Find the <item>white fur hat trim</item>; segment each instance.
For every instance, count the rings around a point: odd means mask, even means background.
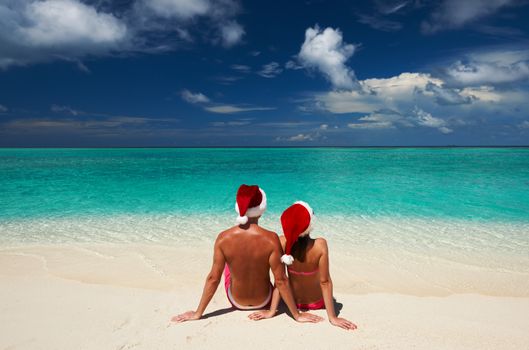
[[[286,265],[291,265],[293,263],[294,259],[292,255],[283,254],[281,258],[281,262],[285,264]]]
[[[238,223],[243,225],[247,223],[249,217],[258,217],[260,216],[266,211],[267,207],[267,198],[265,193],[260,187],[259,189],[262,195],[262,199],[260,205],[255,207],[248,208],[245,216],[239,216],[236,220]],[[240,214],[240,211],[237,202],[235,204],[235,209],[238,214]]]

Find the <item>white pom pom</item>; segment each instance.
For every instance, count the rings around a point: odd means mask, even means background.
[[[281,258],[281,262],[287,265],[291,265],[293,263],[294,259],[292,255],[283,254]]]
[[[238,216],[236,220],[238,224],[245,225],[248,221],[248,217],[246,216]]]

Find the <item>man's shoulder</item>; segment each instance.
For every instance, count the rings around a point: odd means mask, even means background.
[[[279,240],[279,237],[276,232],[269,230],[260,226],[259,225],[259,230],[261,235],[269,239],[274,241]]]
[[[217,240],[221,240],[228,237],[237,231],[238,227],[239,226],[234,226],[220,232],[217,237]]]

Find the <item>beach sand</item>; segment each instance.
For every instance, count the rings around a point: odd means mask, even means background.
[[[247,319],[249,312],[232,311],[221,286],[208,307],[205,319],[181,324],[171,324],[172,315],[196,308],[211,259],[211,244],[198,244],[187,247],[140,244],[55,244],[45,246],[29,245],[0,248],[0,349],[240,349],[244,348],[269,349],[529,349],[529,293],[527,273],[508,271],[490,271],[440,260],[424,262],[396,257],[394,264],[369,258],[369,253],[348,255],[337,248],[331,251],[331,269],[337,302],[341,305],[340,315],[358,324],[356,331],[346,331],[332,326],[326,321],[319,324],[299,324],[284,313],[272,319],[257,322]],[[324,310],[314,312],[326,318]]]

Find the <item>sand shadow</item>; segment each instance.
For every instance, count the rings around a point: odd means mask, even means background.
[[[276,315],[277,316],[281,314],[286,314],[291,317],[293,317],[292,316],[286,305],[282,299],[278,307],[278,311]],[[336,315],[337,316],[339,316],[340,312],[343,308],[343,304],[339,302],[334,298],[333,297],[333,302]],[[306,309],[302,309],[301,311],[306,312],[310,312],[311,310]]]
[[[229,308],[219,309],[203,315],[201,318],[201,319],[205,319],[222,315],[235,311],[236,309],[232,307],[227,307]]]
[[[333,297],[333,302],[336,314],[336,316],[339,316],[340,312],[343,308],[343,304],[339,302],[334,298]]]

